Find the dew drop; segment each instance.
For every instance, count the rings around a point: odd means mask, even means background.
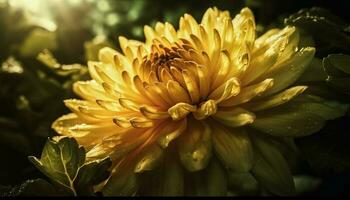
[[[287,96],[283,96],[282,99],[282,101],[288,101],[288,97]]]

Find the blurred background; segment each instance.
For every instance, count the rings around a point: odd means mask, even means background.
[[[124,36],[132,39],[143,40],[143,25],[154,25],[158,21],[169,22],[177,27],[180,17],[185,13],[191,14],[199,21],[207,8],[214,6],[224,10],[230,10],[232,17],[243,7],[247,6],[252,9],[256,18],[258,35],[272,27],[281,27],[288,23],[284,20],[292,15],[297,15],[298,11],[316,6],[328,9],[334,15],[329,15],[329,20],[324,26],[337,21],[336,25],[342,28],[341,37],[333,37],[336,33],[311,33],[316,35],[316,45],[320,46],[317,56],[321,59],[331,53],[349,53],[350,44],[348,36],[350,29],[348,24],[350,16],[350,1],[332,0],[333,1],[321,0],[207,0],[0,0],[0,161],[0,192],[19,185],[26,180],[44,176],[28,161],[27,156],[32,155],[40,156],[41,151],[47,138],[55,134],[51,128],[51,123],[58,117],[68,112],[63,103],[64,99],[75,97],[71,90],[72,83],[78,80],[89,79],[85,65],[88,60],[96,60],[97,52],[101,47],[108,46],[118,49],[118,36]],[[313,190],[303,193],[306,195],[329,196],[346,194],[346,185],[350,184],[348,171],[350,164],[349,158],[350,152],[345,141],[350,138],[345,133],[349,116],[330,125],[323,131],[325,136],[316,136],[308,138],[298,143],[307,153],[314,140],[318,141],[315,147],[324,148],[317,145],[329,145],[333,144],[328,134],[333,131],[341,132],[343,142],[334,141],[336,149],[325,149],[326,154],[305,163],[303,174],[309,175],[303,179],[302,184],[314,185]],[[322,169],[317,169],[317,162],[332,162],[328,157],[338,159],[333,162],[343,162],[341,167],[333,167],[325,166],[327,173]],[[335,151],[338,157],[326,153]],[[328,44],[332,37],[334,41]],[[346,39],[342,43],[342,36]],[[296,181],[301,180],[299,176]]]

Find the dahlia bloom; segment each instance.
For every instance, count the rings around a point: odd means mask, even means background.
[[[146,41],[142,42],[119,37],[122,53],[106,47],[99,52],[99,62],[89,62],[88,67],[92,80],[76,82],[73,89],[83,100],[71,99],[65,101],[66,105],[73,113],[61,117],[53,123],[53,127],[60,135],[73,137],[88,150],[87,159],[95,159],[110,156],[114,163],[111,177],[105,185],[106,194],[173,195],[217,195],[240,194],[246,190],[262,190],[272,194],[283,195],[292,195],[295,191],[294,185],[288,161],[289,152],[295,152],[293,138],[308,135],[318,131],[327,120],[341,116],[345,109],[335,104],[329,103],[319,97],[303,93],[308,86],[294,84],[303,73],[314,57],[315,49],[311,47],[299,47],[300,34],[295,27],[286,27],[282,29],[273,29],[256,38],[254,17],[249,8],[245,8],[232,20],[228,11],[221,11],[215,8],[209,8],[199,24],[192,16],[185,14],[180,20],[178,31],[169,23],[157,23],[154,29],[148,26],[144,28]]]

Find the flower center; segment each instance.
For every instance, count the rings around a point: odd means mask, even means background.
[[[143,58],[141,73],[145,82],[154,87],[160,101],[164,103],[161,107],[166,109],[171,118],[176,121],[185,118],[187,115],[192,113],[195,119],[199,120],[203,120],[217,112],[217,105],[221,102],[239,93],[239,81],[235,78],[226,78],[223,76],[227,73],[217,71],[212,73],[209,72],[210,65],[210,61],[206,60],[207,55],[197,52],[189,42],[185,40],[180,40],[181,44],[175,42],[166,46],[155,41],[151,47],[151,51],[149,55]],[[221,63],[215,61],[215,66]]]

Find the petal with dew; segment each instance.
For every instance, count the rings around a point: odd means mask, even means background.
[[[312,60],[313,57],[316,49],[309,47],[302,49],[296,53],[293,57],[285,62],[280,64],[280,66],[276,67],[270,71],[266,72],[267,73],[262,76],[265,77],[271,78],[275,81],[273,82],[275,83],[271,89],[262,95],[267,96],[273,94],[282,90],[294,83],[302,74],[306,69]]]
[[[328,101],[319,98],[314,96],[308,95],[300,95],[288,103],[285,104],[272,110],[263,111],[256,113],[257,117],[253,124],[251,124],[252,127],[263,132],[276,136],[280,136],[297,137],[309,135],[318,131],[323,127],[326,120],[334,119],[344,115],[348,107],[347,105],[340,104],[336,102]]]
[[[269,97],[253,102],[247,104],[246,107],[250,107],[248,108],[253,111],[258,111],[272,108],[283,104],[286,103],[302,93],[307,89],[307,86],[297,86],[290,88],[279,93],[273,96]]]

